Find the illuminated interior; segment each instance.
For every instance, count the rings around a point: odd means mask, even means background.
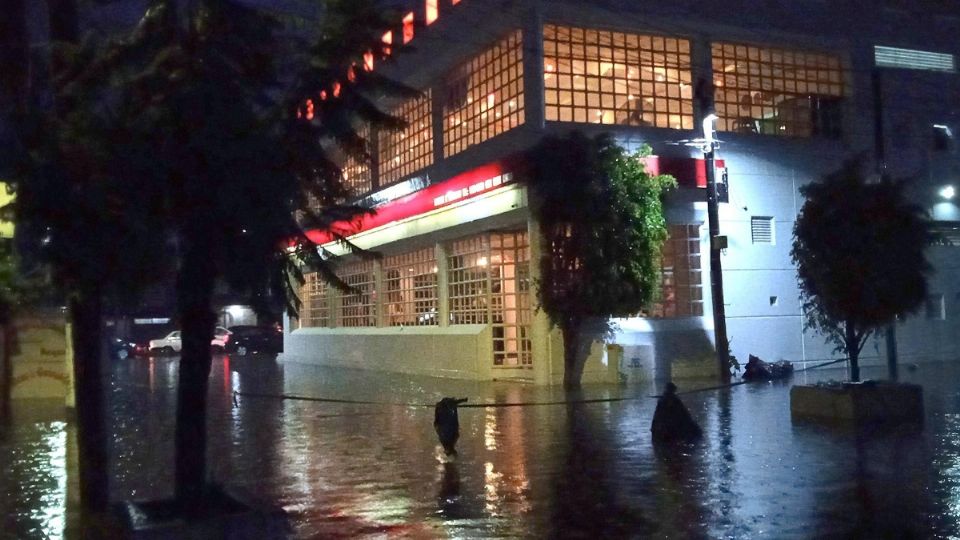
[[[438,269],[435,251],[432,247],[383,258],[383,280],[385,295],[384,301],[387,326],[434,326],[439,324],[438,309]]]
[[[693,110],[693,90],[691,84],[690,45],[687,40],[655,36],[549,25],[544,25],[544,75],[546,120],[553,121],[658,127],[677,129],[692,129],[694,125]]]
[[[339,311],[338,325],[342,327],[369,327],[377,325],[377,307],[374,266],[372,261],[359,261],[339,267],[336,274],[347,284],[357,292],[335,290],[336,300]]]
[[[718,130],[786,136],[839,135],[841,116],[840,106],[845,92],[844,74],[841,60],[834,55],[716,42],[712,47],[712,57]]]
[[[701,244],[699,224],[668,224],[668,239],[665,243],[661,255],[661,290],[656,300],[641,316],[655,318],[669,318],[699,316],[704,315],[702,269],[700,252]]]
[[[521,125],[524,121],[522,50],[521,32],[517,30],[453,71],[446,82],[444,100],[444,156],[448,157]]]
[[[379,184],[383,186],[397,181],[433,163],[433,129],[431,100],[432,94],[429,88],[422,97],[409,100],[391,112],[392,116],[402,118],[408,125],[400,131],[381,130],[379,134],[378,161],[379,165]]]

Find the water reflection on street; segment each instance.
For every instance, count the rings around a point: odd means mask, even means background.
[[[607,403],[461,409],[459,456],[451,461],[443,454],[432,428],[431,407],[342,404],[240,397],[235,407],[232,392],[300,395],[394,403],[431,404],[443,396],[470,397],[470,403],[559,401],[563,391],[513,383],[474,383],[277,363],[272,357],[215,358],[210,387],[210,463],[215,481],[288,512],[295,537],[539,537],[800,538],[823,537],[948,537],[960,535],[960,389],[955,385],[960,366],[928,365],[904,376],[925,386],[927,421],[925,431],[903,430],[882,434],[865,434],[790,423],[788,384],[758,384],[682,396],[706,434],[702,443],[683,447],[654,447],[649,431],[655,400],[647,398]],[[0,505],[5,523],[0,538],[62,538],[65,526],[75,519],[75,431],[55,403],[19,406],[11,424],[0,431]],[[113,500],[168,497],[172,491],[172,449],[177,358],[114,361],[108,396],[112,430]],[[583,398],[654,394],[653,386],[585,386]],[[796,383],[843,376],[841,371],[799,373]]]

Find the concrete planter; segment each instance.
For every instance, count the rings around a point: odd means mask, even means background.
[[[283,510],[260,508],[236,495],[219,489],[211,489],[207,496],[202,511],[198,514],[187,516],[173,500],[138,502],[125,502],[118,506],[116,513],[122,532],[117,536],[138,540],[169,539],[186,540],[215,538],[230,540],[281,539],[290,536],[289,525]]]
[[[791,415],[794,420],[804,420],[854,426],[865,425],[923,424],[923,396],[921,386],[912,384],[880,382],[876,383],[869,382],[860,384],[838,383],[826,385],[804,386],[794,386],[791,390]]]

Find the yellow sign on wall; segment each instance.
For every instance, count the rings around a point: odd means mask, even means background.
[[[0,212],[0,239],[12,239],[15,231],[15,226],[13,221],[3,220],[3,212]],[[4,182],[0,182],[0,209],[14,201],[15,195],[8,192],[8,184]]]
[[[66,399],[69,382],[69,377],[66,359],[67,348],[65,316],[58,313],[31,313],[16,317],[14,321],[16,332],[12,345],[11,365],[12,369],[11,386],[11,399],[38,398],[49,398]]]

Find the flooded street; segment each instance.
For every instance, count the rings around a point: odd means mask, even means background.
[[[754,384],[682,396],[706,434],[702,442],[678,452],[653,448],[649,430],[655,405],[653,386],[586,386],[583,398],[638,397],[632,400],[590,404],[460,409],[459,457],[445,460],[432,427],[433,407],[361,405],[240,397],[234,406],[233,391],[431,405],[442,396],[468,397],[471,404],[564,401],[563,391],[516,384],[453,381],[277,363],[272,357],[215,358],[211,379],[209,462],[216,482],[287,511],[295,538],[415,537],[420,538],[476,537],[691,538],[954,537],[960,534],[960,392],[957,366],[924,365],[903,379],[925,385],[926,430],[867,435],[790,423],[789,384]],[[5,518],[0,538],[61,538],[75,516],[75,431],[56,404],[33,404],[29,409],[19,405],[12,424],[0,433],[0,508]],[[112,419],[112,500],[160,498],[172,494],[172,449],[177,359],[131,359],[113,363],[108,402]],[[797,374],[794,383],[843,377],[843,371],[826,370]],[[681,382],[680,392],[696,385]]]

